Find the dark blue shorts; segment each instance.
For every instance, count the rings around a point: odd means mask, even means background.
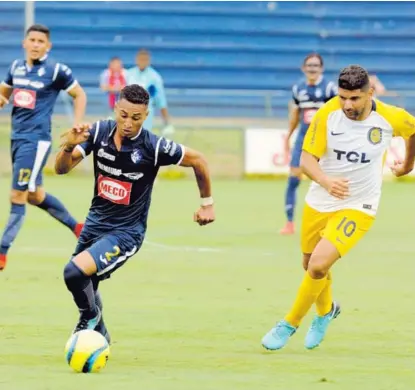
[[[140,248],[143,242],[134,238],[130,235],[124,232],[113,232],[105,234],[98,234],[89,230],[86,226],[80,236],[73,257],[84,251],[89,252],[95,261],[97,268],[97,276],[99,280],[103,280],[109,278],[112,273],[126,263],[126,261],[136,253]]]
[[[298,135],[291,153],[291,156],[290,167],[296,168],[300,167],[300,162],[302,150],[303,143],[304,139],[304,135],[300,134],[298,134]]]
[[[51,142],[49,141],[12,140],[11,145],[12,167],[12,188],[16,190],[23,191],[29,190],[31,192],[35,192],[37,187],[42,185],[43,181],[43,169],[47,162],[51,149]]]

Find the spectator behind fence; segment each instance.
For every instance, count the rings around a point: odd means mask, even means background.
[[[123,63],[119,57],[113,57],[110,61],[107,69],[102,72],[100,78],[100,86],[101,90],[108,93],[108,101],[110,110],[113,111],[115,104],[119,97],[120,92],[126,85],[126,71],[123,67]]]
[[[174,131],[174,127],[169,122],[169,116],[167,107],[167,103],[162,76],[151,66],[151,57],[149,52],[144,49],[140,49],[136,56],[136,66],[128,70],[127,75],[127,85],[137,84],[146,89],[150,96],[149,114],[146,120],[143,124],[144,128],[151,131],[153,126],[154,110],[155,106],[160,109],[164,124],[162,131],[163,136],[171,135]]]
[[[387,90],[383,83],[381,81],[377,76],[377,75],[373,73],[369,75],[370,86],[374,89],[374,97],[376,98],[380,96],[398,96],[397,92],[395,91]]]

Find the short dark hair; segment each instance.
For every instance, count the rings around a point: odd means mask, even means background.
[[[114,56],[110,58],[110,62],[117,61],[121,61],[121,58],[117,56]]]
[[[309,54],[304,58],[303,65],[305,65],[307,61],[311,58],[315,58],[314,57],[319,59],[321,67],[325,66],[324,65],[324,62],[322,57],[319,53],[313,52]]]
[[[48,27],[44,25],[40,24],[34,24],[28,28],[26,32],[26,36],[31,32],[37,32],[44,33],[48,38],[49,40],[50,35],[50,31]]]
[[[120,94],[120,100],[124,99],[131,103],[136,104],[140,104],[147,105],[148,107],[149,101],[149,96],[148,92],[144,88],[137,84],[133,84],[127,86],[123,88]]]
[[[364,90],[368,90],[370,85],[369,79],[369,75],[366,69],[358,65],[349,65],[341,70],[338,81],[338,87],[350,91],[359,89]]]

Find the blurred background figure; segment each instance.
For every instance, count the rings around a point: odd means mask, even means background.
[[[370,74],[369,77],[370,84],[373,89],[374,87],[374,95],[375,97],[384,96],[398,96],[397,92],[395,91],[387,90],[386,88],[379,78],[376,74]]]
[[[100,80],[100,86],[101,90],[108,93],[108,106],[111,112],[114,110],[115,103],[118,99],[120,91],[126,86],[126,72],[123,67],[123,63],[119,57],[112,57],[108,65],[108,68],[101,73]]]
[[[151,57],[149,52],[145,49],[140,49],[136,56],[136,66],[128,70],[127,79],[127,85],[137,84],[145,88],[148,92],[150,96],[149,115],[143,125],[145,129],[152,130],[153,125],[154,113],[155,108],[159,108],[164,124],[161,133],[166,136],[174,133],[174,128],[169,122],[169,116],[167,106],[167,101],[162,77],[151,65]]]
[[[386,90],[385,86],[383,84],[380,80],[375,74],[371,74],[369,77],[370,84],[373,89],[376,96],[381,96],[385,94]]]
[[[297,190],[301,180],[302,172],[300,165],[303,141],[308,128],[315,114],[322,105],[337,94],[337,88],[335,83],[326,79],[323,77],[324,65],[323,59],[321,55],[317,53],[311,53],[305,57],[301,70],[305,76],[293,85],[292,92],[291,112],[290,114],[288,134],[286,138],[285,148],[285,152],[288,156],[290,152],[290,140],[294,132],[298,128],[298,134],[291,154],[290,169],[286,191],[285,200],[285,209],[287,221],[284,227],[280,230],[280,234],[287,235],[294,234],[294,215],[295,211]]]

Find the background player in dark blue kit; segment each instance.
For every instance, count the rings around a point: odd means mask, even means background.
[[[201,225],[213,222],[215,218],[209,173],[207,163],[202,154],[154,134],[142,127],[148,114],[149,104],[149,95],[143,87],[134,84],[123,88],[115,109],[116,121],[110,120],[99,121],[92,126],[82,125],[65,133],[63,147],[56,159],[55,167],[57,174],[65,174],[75,167],[83,158],[92,153],[94,157],[95,185],[94,195],[85,225],[72,258],[64,269],[64,277],[66,285],[80,311],[80,319],[74,330],[94,329],[100,332],[109,339],[102,317],[102,304],[98,291],[99,281],[107,278],[140,249],[145,235],[153,185],[160,166],[175,164],[193,168],[201,195],[201,207],[194,215],[194,221]]]
[[[316,53],[310,53],[304,60],[302,68],[305,77],[295,84],[292,89],[293,95],[292,107],[289,124],[289,130],[285,146],[286,153],[289,154],[290,150],[290,139],[299,124],[299,129],[292,153],[290,165],[290,174],[287,187],[285,201],[285,208],[287,219],[287,223],[280,231],[281,234],[287,235],[295,232],[293,219],[295,210],[296,200],[296,192],[301,179],[300,159],[304,137],[314,115],[321,106],[337,94],[336,84],[332,81],[328,81],[322,76],[324,66],[322,57]]]
[[[0,270],[4,269],[6,262],[6,255],[10,247],[22,225],[25,213],[25,207],[27,202],[44,210],[73,231],[78,237],[82,228],[82,224],[78,223],[69,213],[61,202],[56,198],[45,192],[42,186],[42,171],[47,161],[51,147],[51,118],[55,102],[61,89],[67,91],[74,101],[74,114],[76,123],[82,120],[86,105],[86,95],[78,83],[73,77],[71,71],[67,66],[49,59],[47,54],[51,47],[48,28],[41,25],[34,25],[28,29],[23,43],[26,53],[26,60],[15,60],[10,67],[5,79],[0,86],[0,108],[7,104],[13,93],[11,149],[13,174],[11,197],[11,209],[10,216],[0,243]]]

